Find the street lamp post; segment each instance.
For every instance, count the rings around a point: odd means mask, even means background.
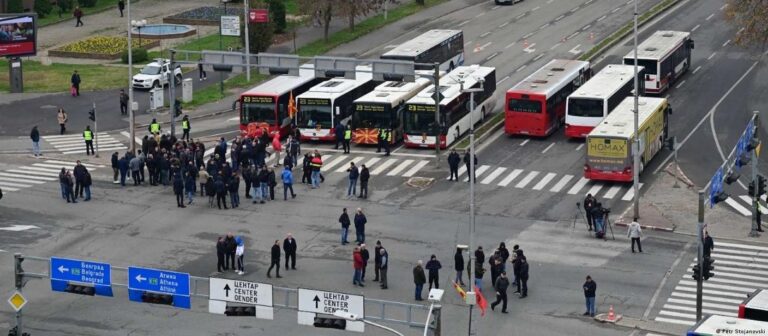
[[[133,27],[134,27],[138,30],[139,42],[139,47],[141,47],[141,30],[145,25],[146,27],[147,21],[144,19],[140,20],[135,20],[131,21],[132,28]]]
[[[637,34],[638,26],[638,7],[637,0],[635,0],[634,3],[634,81],[634,133],[635,137],[634,141],[633,164],[633,183],[634,197],[633,201],[634,205],[634,218],[639,218],[639,199],[640,197],[639,192],[640,148],[639,125],[639,95],[638,64],[638,38]]]

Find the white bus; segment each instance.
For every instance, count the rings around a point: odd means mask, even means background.
[[[321,83],[296,97],[296,101],[298,112],[298,119],[297,124],[300,130],[301,140],[328,141],[336,141],[335,128],[339,123],[346,125],[351,118],[353,101],[371,91],[379,82],[373,81],[370,67],[360,66],[356,75],[356,79],[334,78]]]
[[[690,36],[690,32],[670,31],[657,31],[638,46],[638,57],[637,64],[645,68],[644,85],[646,94],[661,94],[685,72],[690,67],[691,61],[691,51],[694,47],[694,42]],[[634,65],[634,51],[630,51],[624,58],[623,63],[629,65]]]
[[[446,148],[470,129],[470,117],[476,124],[482,120],[491,113],[496,103],[495,91],[496,87],[496,77],[495,68],[473,65],[459,67],[440,79],[439,83],[440,105],[440,125],[435,125],[435,113],[436,109],[434,97],[435,87],[431,85],[409,100],[404,111],[404,143],[406,147],[417,148],[433,148],[439,143],[440,148]],[[483,91],[474,93],[475,108],[470,112],[470,93],[461,92],[461,85],[458,80],[464,78],[464,89],[483,87]]]
[[[464,52],[463,31],[459,30],[430,30],[419,36],[402,44],[383,54],[380,58],[385,59],[412,61],[416,63],[440,63],[440,70],[450,71],[464,63]],[[415,69],[431,69],[431,66],[421,66],[417,64]]]
[[[585,138],[593,128],[597,125],[626,97],[632,94],[634,87],[633,66],[613,64],[608,65],[590,79],[567,98],[565,122],[565,135],[570,138]],[[638,68],[638,78],[642,78],[643,68]],[[643,81],[639,81],[641,93]]]
[[[353,131],[352,142],[359,144],[377,144],[380,128],[391,129],[392,133],[391,143],[398,143],[403,138],[403,109],[407,101],[432,83],[432,71],[426,70],[416,70],[417,77],[414,82],[387,81],[379,85],[372,91],[354,101],[352,115],[352,127]]]

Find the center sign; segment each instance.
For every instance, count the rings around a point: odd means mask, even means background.
[[[354,314],[360,317],[364,317],[364,296],[335,292],[314,290],[298,288],[298,310],[305,312],[333,315],[335,311],[340,310]]]
[[[209,291],[210,299],[229,302],[273,307],[272,294],[273,289],[271,284],[265,284],[231,279],[213,278],[209,278]]]

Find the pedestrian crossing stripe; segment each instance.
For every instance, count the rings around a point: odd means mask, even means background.
[[[482,165],[478,167],[476,167],[475,172],[475,177],[480,177],[491,167],[488,165]],[[470,181],[469,180],[469,174],[468,177],[463,180],[466,182]]]
[[[73,154],[86,154],[85,141],[81,133],[76,134],[60,135],[50,135],[41,137],[62,154],[66,155]],[[127,146],[106,132],[100,132],[95,134],[95,140],[98,139],[98,151],[100,152],[127,149]],[[94,150],[96,146],[94,142]]]
[[[516,187],[514,188],[523,188],[531,182],[539,173],[538,171],[532,171],[514,186]]]
[[[489,184],[495,179],[503,173],[508,168],[503,167],[499,167],[486,177],[479,183],[484,184]]]
[[[715,275],[703,283],[703,298],[702,313],[736,317],[739,305],[755,289],[768,287],[768,281],[766,277],[768,273],[768,263],[762,256],[768,248],[756,245],[722,242],[718,242],[711,256],[717,260]],[[653,320],[690,326],[696,324],[696,281],[692,278],[693,270],[697,258],[693,257],[691,262],[686,267],[685,272]]]
[[[515,169],[497,185],[499,186],[504,187],[505,187],[511,183],[516,177],[520,175],[523,171],[522,169]]]
[[[56,160],[47,160],[43,162],[37,162],[29,165],[7,170],[0,172],[0,187],[5,192],[15,192],[25,188],[28,188],[48,182],[58,180],[58,176],[62,167],[69,169],[73,169],[77,162],[71,162]],[[85,167],[92,171],[106,166],[96,164],[82,163]]]
[[[541,190],[558,174],[553,173],[549,173],[543,177],[532,189],[535,190]]]
[[[737,196],[731,196],[725,200],[725,204],[730,207],[738,213],[746,217],[752,215],[752,208],[753,200],[751,196],[747,195],[741,195]],[[760,204],[759,209],[762,214],[768,215],[768,209],[764,205]],[[766,201],[766,195],[762,195],[760,199],[764,202]]]

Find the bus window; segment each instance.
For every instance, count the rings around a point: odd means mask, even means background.
[[[571,98],[569,101],[568,112],[569,115],[579,117],[604,117],[603,105],[603,101],[595,99],[575,99]]]
[[[537,113],[542,113],[542,106],[541,102],[529,100],[515,99],[510,99],[508,103],[508,110],[514,112]]]

